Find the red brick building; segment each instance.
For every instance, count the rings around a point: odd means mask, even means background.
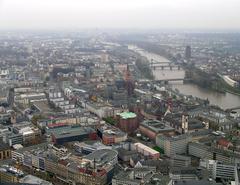
[[[139,126],[138,119],[137,120],[137,115],[135,113],[129,112],[125,112],[121,113],[117,115],[118,121],[118,127],[123,131],[129,134],[134,133]]]

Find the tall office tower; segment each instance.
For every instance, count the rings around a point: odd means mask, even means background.
[[[185,56],[186,60],[189,60],[191,57],[191,47],[190,46],[186,46],[185,52]]]
[[[182,116],[182,129],[183,133],[187,133],[188,131],[188,115],[184,113]]]
[[[130,96],[133,94],[134,88],[134,84],[131,73],[129,69],[129,67],[127,64],[127,70],[125,72],[125,79],[126,89],[128,93],[129,97]]]

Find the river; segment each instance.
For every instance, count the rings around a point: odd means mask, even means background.
[[[180,93],[187,95],[191,95],[202,99],[208,99],[210,102],[210,104],[216,105],[224,109],[232,108],[235,107],[240,106],[240,96],[232,94],[227,92],[225,93],[221,93],[203,88],[200,87],[194,84],[184,83],[171,83],[170,86],[174,89],[178,89]],[[173,77],[180,78],[185,76],[185,72],[182,70],[172,71],[168,69],[164,70],[160,69],[159,67],[152,71],[156,80],[161,80],[167,78],[165,77],[171,78]],[[145,57],[150,61],[152,60],[152,59],[156,61],[165,63],[166,62],[170,62],[169,60],[159,55],[145,51],[135,46],[129,46],[129,49],[133,50],[138,53]],[[240,113],[240,110],[237,111]]]

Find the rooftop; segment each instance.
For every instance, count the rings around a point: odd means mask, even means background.
[[[44,180],[32,175],[28,175],[26,176],[20,180],[22,183],[36,184],[45,185],[51,185],[53,184],[49,182]]]
[[[6,150],[11,148],[7,145],[7,144],[0,142],[0,151]]]
[[[161,135],[157,135],[157,138],[161,139],[160,138],[165,140],[172,141],[176,141],[184,139],[191,138],[192,137],[191,134],[183,134],[181,135],[169,136]]]
[[[154,120],[145,120],[140,124],[145,127],[146,127],[155,132],[173,131],[174,131],[174,127],[173,129],[168,123],[164,121]]]
[[[117,151],[109,149],[101,149],[97,150],[86,156],[84,157],[87,159],[93,161],[95,160],[97,164],[102,164],[102,165],[110,162],[115,158],[117,157],[118,153]]]
[[[114,136],[112,135],[122,137],[127,135],[126,133],[117,128],[112,126],[105,125],[100,128],[99,129],[104,135],[109,136]]]
[[[203,180],[191,180],[189,181],[177,181],[176,180],[175,185],[222,185],[222,183],[217,183],[213,181]]]
[[[34,102],[33,104],[39,111],[44,112],[50,112],[54,110],[51,110],[51,109],[48,105],[46,101],[36,101],[38,102]]]
[[[140,148],[145,151],[148,152],[152,153],[153,154],[158,154],[160,153],[155,150],[141,143],[134,143],[134,144],[136,148]]]
[[[136,116],[136,114],[131,112],[124,112],[119,114],[122,119],[129,119],[137,117]]]
[[[95,130],[90,127],[84,127],[76,125],[77,126],[64,126],[52,128],[48,128],[47,131],[48,134],[55,134],[53,135],[57,138],[62,138],[66,137],[79,135],[83,134],[87,134],[94,131]]]

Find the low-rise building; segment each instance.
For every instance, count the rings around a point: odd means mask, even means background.
[[[5,132],[7,133],[3,133],[2,138],[3,136],[3,142],[9,145],[10,146],[12,146],[16,144],[23,144],[23,135],[19,133],[9,132]]]
[[[149,158],[158,159],[160,157],[160,153],[153,149],[141,143],[134,143],[134,149],[143,155],[149,157]]]
[[[52,183],[44,180],[35,176],[31,175],[27,175],[25,176],[19,180],[19,183],[32,184],[39,184],[48,185],[52,185]]]
[[[8,145],[4,143],[0,142],[0,161],[3,160],[11,158],[11,150],[9,146],[10,145]]]
[[[94,114],[98,116],[100,118],[110,117],[115,115],[114,110],[111,106],[106,105],[98,103],[92,102],[85,102],[83,106],[89,111]]]
[[[13,133],[17,133],[23,136],[23,144],[28,144],[33,142],[38,139],[41,135],[41,133],[40,129],[39,129],[31,124],[32,123],[25,122],[27,123],[15,124],[12,126]],[[20,144],[22,143],[18,143],[16,144]]]
[[[25,94],[15,95],[14,100],[15,102],[20,103],[25,105],[29,105],[27,104],[37,101],[47,101],[47,99],[45,93],[32,93],[30,94]]]
[[[103,144],[109,145],[110,144],[118,143],[123,142],[127,140],[127,133],[124,132],[117,128],[112,126],[104,125],[97,129],[97,133],[100,139],[101,137]]]
[[[87,155],[88,154],[89,154],[95,151],[95,150],[106,149],[111,149],[111,146],[107,146],[98,141],[87,141],[89,142],[85,141],[87,142],[80,142],[82,143],[77,142],[74,144],[74,148],[76,152]]]
[[[139,156],[138,152],[135,150],[126,149],[122,148],[119,148],[118,151],[118,155],[119,159],[125,162],[130,162],[130,159],[135,157]]]
[[[191,117],[196,117],[194,118],[199,119],[206,123],[210,129],[214,130],[227,131],[232,129],[236,124],[235,122],[228,118],[228,117],[227,113],[221,110],[216,109],[212,108],[201,108],[203,109],[198,109],[190,111],[189,113]]]
[[[237,152],[230,150],[223,150],[213,146],[208,146],[202,143],[200,143],[192,142],[188,144],[188,154],[199,158],[201,159],[205,159],[214,160],[220,161],[224,163],[239,163],[240,161],[240,154]]]
[[[232,79],[227,75],[223,75],[225,76],[222,76],[223,80],[229,85],[233,87],[236,87],[240,84],[238,82]]]
[[[35,145],[30,147],[26,147],[15,151],[13,151],[12,159],[29,168],[35,168],[57,175],[58,179],[66,183],[86,184],[95,185],[101,185],[108,184],[111,182],[114,170],[114,166],[118,160],[118,154],[115,150],[107,149],[100,149],[95,151],[88,155],[84,156],[80,158],[69,153],[65,156],[56,155],[56,151],[53,152],[53,148],[46,143],[41,143],[43,144]]]
[[[168,122],[156,120],[143,120],[145,121],[141,122],[139,128],[141,133],[153,140],[155,140],[157,135],[166,134],[173,135],[175,131],[174,128],[172,128]]]
[[[0,105],[2,105],[6,104],[4,105],[8,104],[8,97],[9,93],[8,95],[9,91],[9,88],[6,86],[0,85]]]
[[[178,167],[174,167],[176,168],[172,168],[169,174],[170,177],[172,181],[185,180],[185,181],[194,180],[198,180],[198,178],[197,169],[193,167],[184,167],[180,168]]]
[[[136,130],[139,126],[138,119],[137,120],[137,115],[135,113],[129,112],[124,112],[117,115],[118,122],[118,125],[117,126],[123,131],[130,134],[136,131]]]
[[[5,111],[0,111],[0,124],[5,125],[7,125],[11,123],[11,114]]]
[[[202,167],[206,168],[209,172],[211,177],[212,178],[216,180],[217,179],[234,180],[235,176],[235,169],[239,170],[239,165],[237,164],[224,163],[220,161],[212,160],[205,160],[200,162],[201,166]]]
[[[161,175],[156,172],[156,168],[151,168],[147,166],[143,166],[139,167],[136,167],[132,169],[128,169],[124,171],[121,171],[113,177],[112,182],[113,185],[136,185],[147,184],[151,184],[151,182],[154,184],[158,184],[163,185],[168,184],[170,179],[168,177]]]
[[[181,167],[179,168],[183,167],[187,167],[191,165],[191,157],[182,155],[175,154],[177,155],[171,156],[169,162],[170,160],[170,165],[174,167]]]
[[[22,178],[24,174],[23,173],[22,171],[15,168],[11,166],[6,165],[2,165],[0,168],[0,184],[9,183],[18,183],[20,178]]]
[[[79,141],[81,141],[85,139],[91,139],[95,140],[97,137],[96,131],[93,128],[89,127],[85,127],[78,125],[74,125],[76,126],[61,126],[52,128],[48,128],[46,131],[48,135],[51,135],[52,141],[56,144],[62,144],[66,142]]]
[[[78,123],[79,121],[77,117],[68,116],[64,115],[57,115],[53,117],[48,119],[41,119],[37,121],[37,125],[42,128],[46,127],[57,126],[59,124],[73,125]]]

